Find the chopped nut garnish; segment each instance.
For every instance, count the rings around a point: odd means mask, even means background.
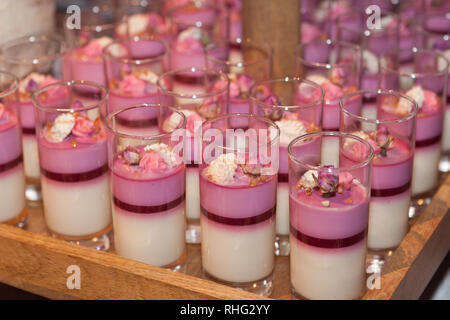
[[[344,201],[347,203],[351,203],[349,204],[353,203],[353,202],[352,198],[348,198]]]
[[[72,147],[76,147],[77,145],[77,141],[75,140],[71,140],[71,145]]]
[[[324,207],[329,207],[330,205],[330,201],[326,200],[327,201],[323,201],[321,202]]]

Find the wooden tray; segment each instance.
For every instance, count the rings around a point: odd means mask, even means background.
[[[46,235],[41,207],[29,209],[29,222],[26,230],[0,224],[0,282],[52,299],[240,299],[262,299],[259,296],[202,279],[200,245],[188,245],[187,252],[186,274],[179,273],[133,261],[117,256],[113,251],[101,252],[67,243]],[[366,292],[364,299],[416,299],[420,296],[449,249],[450,243],[450,176],[447,176],[429,205],[422,214],[411,220],[411,229],[397,250],[390,256],[382,273],[380,289],[371,290]],[[271,298],[280,299],[290,299],[289,264],[289,257],[277,257],[274,275],[274,288]],[[81,270],[81,289],[67,289],[66,282],[69,275],[66,271],[69,265],[78,265]]]

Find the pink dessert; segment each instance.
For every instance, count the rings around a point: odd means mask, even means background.
[[[400,138],[389,133],[390,128],[395,133],[396,123],[381,125],[377,131],[367,132],[360,131],[351,133],[369,142],[375,152],[372,164],[372,174],[368,244],[369,248],[373,250],[382,250],[394,248],[398,246],[408,231],[408,217],[411,195],[411,186],[413,162],[413,152],[409,144]],[[344,146],[344,154],[343,163],[347,162],[354,163],[359,161],[365,156],[356,143],[346,142]]]
[[[416,141],[415,145],[412,187],[412,196],[423,194],[432,190],[438,184],[438,169],[440,157],[441,143],[443,124],[443,110],[440,98],[432,91],[425,89],[421,86],[415,85],[405,94],[417,102],[419,109],[417,116],[416,133]],[[398,114],[406,114],[410,112],[411,104],[405,100],[404,105],[401,100],[396,106],[387,106],[389,112],[394,112]]]
[[[102,52],[103,48],[112,42],[112,39],[106,36],[96,39],[82,41],[81,47],[74,49],[69,60],[71,67],[72,80],[88,80],[102,85],[106,84],[104,73],[104,70]]]
[[[33,72],[30,74],[20,82],[19,93],[20,100],[19,105],[20,118],[22,129],[22,142],[23,146],[24,168],[26,177],[33,182],[37,182],[40,177],[40,172],[36,139],[34,107],[31,96],[34,91],[51,84],[60,81],[50,75],[46,75]],[[48,91],[48,101],[53,101],[64,100],[67,96],[66,92],[60,88],[55,88]]]
[[[202,247],[202,262],[204,270],[213,278],[230,283],[250,283],[269,278],[272,273],[274,265],[275,215],[277,176],[273,169],[259,166],[261,165],[238,164],[237,156],[233,153],[221,154],[200,172]]]
[[[341,68],[336,68],[331,71],[328,79],[320,75],[313,74],[308,76],[307,79],[321,85],[325,92],[323,111],[323,129],[326,130],[339,131],[339,99],[344,95],[356,91],[356,87],[352,85],[348,85],[345,83],[344,76],[345,71]]]
[[[205,35],[203,31],[199,28],[195,27],[189,27],[189,28],[181,32],[178,36],[173,45],[171,55],[171,66],[174,70],[187,68],[194,67],[200,68],[205,67],[204,45],[210,41]]]
[[[0,212],[0,222],[4,222],[16,224],[25,219],[26,215],[24,211],[25,207],[25,187],[23,163],[21,144],[21,138],[20,125],[18,119],[14,113],[2,103],[0,103],[0,149],[2,150],[0,153],[0,188],[1,192],[0,201],[2,205]]]
[[[365,276],[366,239],[368,223],[369,201],[366,188],[348,172],[342,172],[338,174],[336,169],[332,166],[323,166],[319,172],[313,170],[305,171],[296,184],[291,183],[290,202],[291,282],[296,294],[309,299],[355,299],[361,296],[364,290]]]
[[[175,268],[183,262],[185,250],[185,167],[181,158],[173,152],[169,146],[163,143],[156,143],[143,146],[128,147],[114,157],[111,169],[111,178],[113,198],[113,215],[115,239],[115,247],[118,254],[125,257],[153,265]]]
[[[59,114],[52,122],[45,123],[38,138],[38,143],[40,160],[42,191],[46,224],[52,234],[67,240],[79,240],[88,239],[105,234],[111,230],[110,198],[105,128],[98,116],[98,112],[94,112],[86,111]],[[71,108],[75,110],[83,105],[79,102],[75,102]]]

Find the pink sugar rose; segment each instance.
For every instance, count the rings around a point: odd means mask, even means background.
[[[158,171],[163,170],[167,168],[167,166],[164,161],[164,159],[160,156],[158,152],[154,151],[149,151],[144,154],[139,163],[139,167],[145,170],[154,171]]]
[[[122,91],[123,93],[135,96],[143,95],[145,92],[146,84],[144,80],[138,78],[133,74],[129,74],[124,77],[122,81],[120,81],[119,86],[119,91]]]
[[[153,12],[148,15],[149,22],[148,23],[148,27],[159,33],[163,33],[168,31],[168,28],[161,16],[160,17],[157,13],[153,13]]]
[[[338,86],[334,84],[330,81],[327,81],[323,83],[322,86],[325,92],[325,99],[331,101],[335,100],[339,98],[343,95],[343,90]]]
[[[187,117],[186,125],[186,129],[191,133],[194,134],[199,127],[204,121],[205,119],[195,112],[192,113],[192,114]]]
[[[438,112],[440,109],[440,101],[438,96],[433,92],[429,90],[424,90],[424,97],[425,95],[424,101],[420,110],[420,112],[431,113]]]
[[[0,119],[2,118],[5,112],[5,107],[1,102],[0,104]]]
[[[356,160],[362,160],[366,158],[369,154],[369,148],[367,148],[365,144],[358,142],[354,142],[351,147],[351,152]],[[373,149],[377,148],[379,154],[380,149],[376,143],[376,142],[370,139],[367,140],[372,147]]]
[[[240,89],[240,92],[244,94],[248,93],[250,89],[254,82],[252,78],[252,77],[249,76],[245,74],[239,74],[241,75],[237,75],[237,83]]]
[[[339,185],[343,187],[344,189],[348,189],[352,184],[354,178],[352,174],[348,172],[340,172],[339,175]]]
[[[83,116],[78,116],[75,121],[75,124],[72,130],[72,134],[76,136],[77,137],[86,137],[93,133],[95,127],[94,123],[87,118]]]
[[[97,41],[93,40],[94,41],[90,41],[83,49],[83,53],[87,56],[92,57],[97,57],[102,55],[103,46]]]

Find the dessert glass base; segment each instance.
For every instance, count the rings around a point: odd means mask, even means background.
[[[388,248],[390,249],[380,250],[374,250],[368,249],[368,253],[366,257],[366,271],[369,275],[372,274],[381,273],[381,272],[383,268],[386,264],[390,257],[393,253],[395,249],[396,248]]]
[[[191,219],[187,218],[186,229],[186,243],[194,244],[198,244],[201,243],[201,236],[200,219]]]
[[[290,250],[290,248],[289,235],[277,235],[275,239],[275,255],[278,256],[289,256]]]
[[[28,216],[27,213],[26,209],[24,209],[18,216],[10,220],[5,222],[5,224],[6,224],[18,227],[19,228],[24,228],[26,225]]]
[[[450,154],[443,154],[441,157],[439,164],[439,171],[442,173],[446,173],[450,172]]]
[[[253,293],[262,296],[268,297],[272,293],[273,287],[273,273],[263,279],[258,280],[249,282],[230,282],[221,280],[211,275],[203,268],[203,274],[205,279],[209,280],[238,289]]]
[[[295,289],[291,284],[291,300],[311,300],[303,296],[295,290]],[[362,293],[361,297],[359,297],[352,300],[360,300],[363,295]]]
[[[409,210],[409,217],[410,219],[415,217],[421,214],[423,211],[430,203],[435,190],[422,194],[414,196],[411,200],[411,202]]]
[[[78,245],[101,251],[105,251],[109,250],[111,246],[112,236],[112,224],[103,230],[94,234],[85,236],[77,237],[63,235],[56,233],[49,229],[47,231],[50,236],[54,238],[60,239]]]
[[[25,196],[31,206],[36,206],[38,202],[42,200],[42,195],[41,190],[40,179],[28,178],[26,180]]]

